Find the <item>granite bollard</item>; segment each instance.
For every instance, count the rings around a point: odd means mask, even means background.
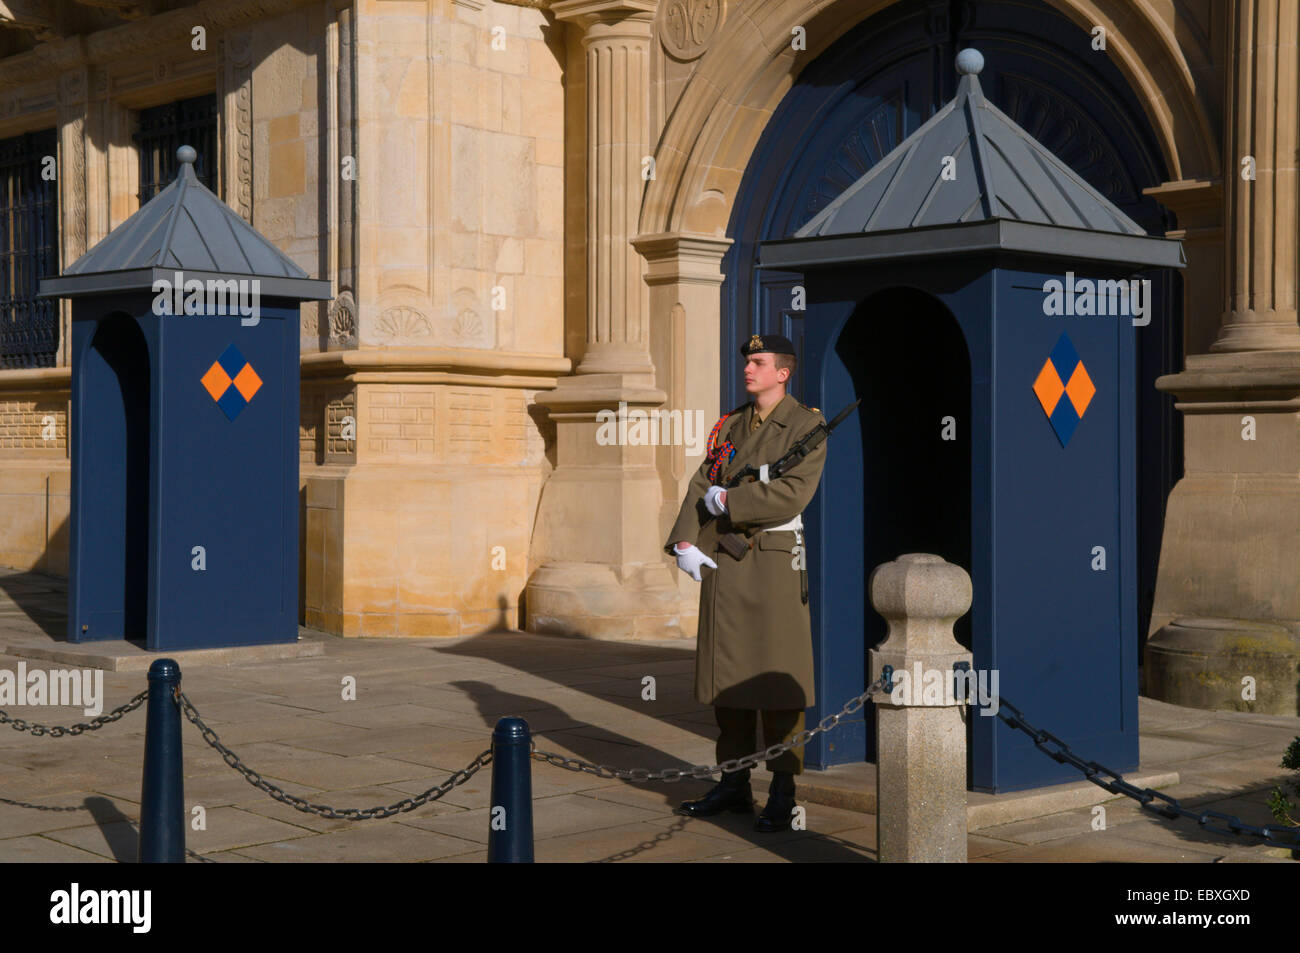
[[[889,696],[877,696],[877,796],[878,856],[880,862],[967,862],[966,794],[966,711],[959,693],[946,691],[954,666],[973,658],[953,637],[952,625],[972,606],[972,586],[968,572],[936,555],[911,553],[877,567],[869,577],[871,605],[888,623],[888,638],[869,651],[871,680],[879,678],[885,666],[891,666],[899,689]],[[932,690],[941,680],[944,691]],[[921,674],[927,690],[916,679]]]

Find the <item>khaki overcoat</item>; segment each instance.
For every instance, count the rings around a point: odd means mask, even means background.
[[[677,540],[691,541],[718,564],[717,570],[702,566],[695,681],[696,699],[705,704],[752,709],[803,709],[815,702],[814,675],[809,608],[801,599],[801,565],[806,566],[806,534],[803,555],[796,552],[796,532],[789,530],[763,532],[763,527],[785,524],[805,509],[819,485],[829,441],[825,441],[781,478],[765,483],[748,481],[727,491],[728,514],[714,518],[702,503],[710,484],[708,456],[693,477],[664,550],[671,554]],[[730,414],[716,440],[730,439],[737,451],[715,479],[718,485],[748,464],[773,463],[803,435],[826,420],[818,410],[804,406],[787,393],[753,434],[749,433],[754,410],[752,401]],[[718,539],[727,532],[739,532],[750,541],[748,553],[738,562],[718,546]]]

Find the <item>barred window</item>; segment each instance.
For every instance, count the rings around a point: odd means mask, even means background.
[[[215,94],[207,94],[139,111],[139,127],[134,136],[139,154],[139,199],[142,206],[173,181],[179,168],[176,152],[181,145],[190,145],[198,152],[194,168],[196,176],[206,187],[215,192],[217,125],[217,102]]]
[[[57,181],[53,165],[57,152],[56,130],[51,129],[0,140],[0,369],[54,367],[58,348],[58,301],[36,297],[40,279],[58,274],[57,237]]]

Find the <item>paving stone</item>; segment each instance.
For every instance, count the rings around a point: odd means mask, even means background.
[[[189,821],[186,833],[186,845],[188,849],[200,854],[212,851],[226,850],[280,841],[302,836],[310,836],[312,831],[302,826],[288,823],[234,807],[214,807],[205,811],[206,830],[195,830]]]
[[[409,812],[403,812],[387,818],[373,818],[365,820],[352,820],[341,818],[328,818],[306,813],[274,799],[266,793],[249,790],[259,796],[236,805],[243,810],[317,832],[349,830],[414,818],[462,812],[466,809],[438,800],[431,801]],[[379,786],[329,792],[305,798],[311,802],[338,808],[364,808],[396,804],[411,795],[387,786]]]
[[[534,850],[536,862],[630,862],[635,863],[676,862],[705,858],[715,858],[727,852],[727,845],[714,838],[706,838],[683,830],[674,832],[647,824],[629,824],[593,831],[587,831],[567,837],[558,837],[536,842]]]
[[[377,756],[336,757],[328,756],[306,760],[267,761],[254,767],[265,778],[285,785],[301,784],[325,791],[352,788],[368,783],[380,784],[407,779],[420,775],[425,770],[421,765]]]
[[[426,725],[434,713],[428,707],[409,704],[401,704],[375,708],[355,708],[326,713],[320,716],[322,720],[353,727],[368,728]]]
[[[297,740],[338,732],[341,726],[336,723],[320,721],[308,715],[298,715],[288,714],[286,717],[224,726],[217,733],[222,741],[238,753],[241,745],[265,741],[278,741]],[[183,741],[188,745],[207,746],[202,737],[191,725],[190,730],[182,732]]]
[[[96,793],[83,791],[26,799],[0,798],[0,838],[5,838],[84,826],[98,817],[138,819],[138,805],[128,802],[117,802]]]
[[[1151,735],[1141,740],[1141,755],[1144,764],[1151,764],[1190,760],[1207,756],[1219,755],[1232,750],[1237,746],[1225,741],[1209,742],[1196,740],[1185,736],[1177,738],[1165,736]]]
[[[570,794],[548,797],[533,797],[532,825],[535,844],[549,838],[645,821],[654,815],[637,808]],[[489,835],[490,809],[484,808],[457,814],[407,820],[406,824],[423,829],[450,834],[469,840],[487,843]]]
[[[121,820],[47,832],[41,836],[96,855],[124,863],[135,863],[138,855],[139,827],[134,821]]]
[[[285,739],[284,744],[307,750],[343,755],[371,753],[384,753],[426,745],[435,746],[457,741],[473,741],[485,747],[490,746],[490,739],[483,730],[471,731],[441,726],[422,725],[387,728],[358,729],[341,726],[339,733],[314,735],[301,739]]]
[[[1176,847],[1129,839],[1119,835],[1117,829],[1103,832],[1094,832],[1031,846],[1014,847],[1009,850],[971,859],[977,862],[995,860],[1000,862],[1109,863],[1142,862],[1171,863],[1213,863],[1225,850],[1205,850],[1201,844]]]
[[[0,840],[0,863],[72,863],[79,864],[112,862],[111,858],[82,850],[72,846],[40,836],[33,835]]]
[[[324,833],[238,850],[242,856],[271,863],[296,862],[320,863],[429,861],[467,852],[467,841],[399,823],[358,830]]]

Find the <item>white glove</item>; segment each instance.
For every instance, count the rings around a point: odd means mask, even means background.
[[[720,516],[727,512],[727,506],[718,498],[726,491],[723,487],[715,485],[709,488],[705,495],[704,500],[706,508],[711,515],[715,516]]]
[[[717,570],[717,564],[693,544],[689,544],[685,550],[676,550],[676,557],[678,568],[690,575],[697,582],[702,581],[700,566],[708,566],[712,569]]]

